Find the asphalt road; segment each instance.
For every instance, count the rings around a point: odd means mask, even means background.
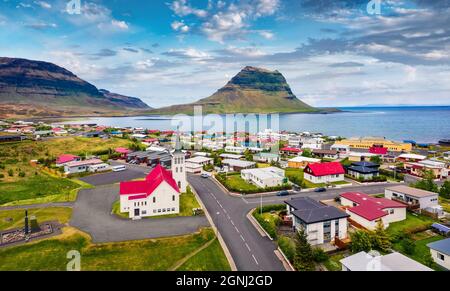
[[[246,217],[247,213],[252,209],[257,207],[262,203],[263,205],[280,204],[289,199],[307,196],[317,200],[324,200],[333,199],[343,192],[356,191],[372,194],[384,193],[385,185],[354,186],[341,189],[337,189],[329,190],[325,193],[305,192],[285,197],[270,196],[261,198],[255,197],[251,198],[237,197],[232,196],[227,193],[210,178],[206,179],[199,176],[189,175],[188,180],[192,187],[194,187],[212,217],[214,223],[221,234],[236,264],[237,269],[241,271],[279,271],[284,270],[283,265],[273,251],[277,248],[275,243],[266,237],[262,237],[260,234]]]
[[[111,172],[95,174],[93,175],[80,178],[80,180],[89,184],[96,186],[115,184],[124,181],[128,181],[140,178],[144,178],[145,174],[141,171],[133,169],[129,169],[119,172]]]

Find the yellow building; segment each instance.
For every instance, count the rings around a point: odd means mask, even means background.
[[[377,146],[381,146],[386,148],[390,151],[399,152],[410,152],[412,149],[412,144],[408,143],[400,143],[384,139],[385,138],[371,138],[355,138],[339,141],[339,144],[347,145],[351,148],[358,149],[364,149],[368,150],[372,147]]]

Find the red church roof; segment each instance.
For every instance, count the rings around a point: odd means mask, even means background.
[[[306,172],[308,168],[312,171],[310,171],[313,176],[321,176],[334,175],[338,175],[345,174],[345,171],[342,165],[338,162],[328,162],[326,163],[314,163],[308,164],[308,165],[305,170]]]
[[[151,195],[154,191],[162,182],[166,182],[175,190],[179,193],[179,189],[176,182],[173,178],[171,172],[165,169],[160,165],[158,165],[149,173],[144,181],[129,181],[120,183],[120,195],[125,195],[142,194],[137,196],[133,196],[129,198],[130,200],[137,199],[141,199],[146,198]]]
[[[388,215],[388,213],[383,209],[390,208],[406,208],[406,205],[400,203],[395,201],[383,198],[376,198],[363,193],[355,192],[348,192],[340,195],[341,197],[349,200],[359,205],[348,209],[349,211],[366,219],[372,221]]]

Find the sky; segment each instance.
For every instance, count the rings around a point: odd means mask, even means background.
[[[52,62],[69,70],[98,87],[122,94],[141,98],[153,108],[191,102],[211,95],[244,67],[250,65],[279,71],[284,75],[298,98],[314,106],[327,107],[378,105],[450,105],[450,0],[444,0],[264,0],[65,0],[0,0],[0,56],[25,58]]]

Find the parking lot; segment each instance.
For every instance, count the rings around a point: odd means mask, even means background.
[[[127,181],[142,178],[146,176],[145,172],[134,169],[127,169],[127,170],[119,172],[110,172],[97,174],[81,178],[79,179],[85,182],[95,186],[99,186],[113,184],[118,183],[122,181]]]

